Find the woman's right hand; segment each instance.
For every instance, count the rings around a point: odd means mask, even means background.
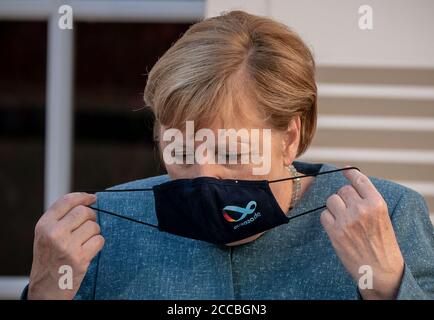
[[[91,261],[102,248],[104,244],[104,239],[100,234],[100,228],[96,221],[95,211],[87,207],[96,201],[96,195],[84,193],[70,193],[59,198],[42,216],[36,225],[33,252],[33,260],[28,289],[28,299],[73,299],[76,294],[85,275]],[[70,266],[72,270],[72,289],[62,289],[58,282],[64,273],[59,273],[59,268],[65,265]]]

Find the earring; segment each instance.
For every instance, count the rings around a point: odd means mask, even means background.
[[[295,204],[299,199],[301,190],[301,178],[297,178],[292,180],[293,182],[293,186],[292,195],[291,199],[290,208],[293,208]],[[289,172],[290,172],[292,177],[294,177],[298,176],[298,173],[295,167],[291,164],[287,167]]]

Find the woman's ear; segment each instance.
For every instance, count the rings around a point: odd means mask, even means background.
[[[289,166],[293,161],[296,158],[300,139],[301,121],[300,117],[296,115],[290,122],[287,129],[282,136],[282,148],[283,162],[284,166]]]

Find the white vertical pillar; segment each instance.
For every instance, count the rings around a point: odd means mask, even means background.
[[[46,114],[45,179],[45,201],[44,206],[46,208],[61,195],[70,192],[71,184],[71,169],[73,126],[73,104],[72,100],[73,82],[73,29],[59,29],[58,22],[59,17],[58,8],[55,1],[53,3],[53,9],[48,22],[47,71]]]

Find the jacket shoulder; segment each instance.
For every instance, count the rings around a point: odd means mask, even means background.
[[[129,189],[146,188],[150,188],[154,186],[155,185],[166,182],[166,181],[170,180],[169,176],[166,174],[167,175],[162,175],[145,178],[131,181],[116,185],[108,188],[107,190],[124,190]]]
[[[404,201],[407,206],[407,210],[410,205],[416,207],[421,208],[427,212],[423,214],[429,215],[425,200],[423,196],[418,192],[410,188],[395,182],[383,179],[373,177],[369,177],[372,182],[387,203],[390,215],[394,215],[393,214],[403,201]]]
[[[420,198],[423,196],[416,191],[408,187],[398,183],[388,180],[375,177],[368,177],[380,193],[382,194],[383,198],[388,199],[395,200],[397,201],[404,196],[412,198]]]
[[[151,188],[156,185],[169,181],[170,179],[168,175],[162,175],[131,181],[110,187],[105,190],[123,190],[136,189],[131,191],[121,192],[105,192],[103,191],[96,193],[97,197],[97,208],[112,212],[131,218],[147,221],[155,224],[154,203],[154,196],[152,190],[135,190],[138,189],[144,189]],[[108,217],[104,212],[98,212],[99,220],[102,226],[109,224],[116,224],[129,225],[130,223],[125,224],[125,220],[114,217]]]

